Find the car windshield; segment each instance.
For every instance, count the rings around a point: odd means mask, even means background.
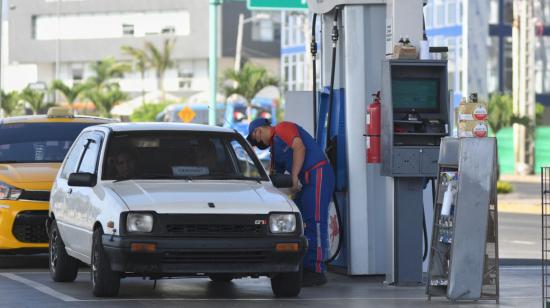
[[[251,149],[240,135],[232,133],[195,132],[189,131],[149,131],[145,132],[121,132],[113,133],[109,139],[103,166],[102,180],[156,179],[221,180],[228,179],[251,180],[268,180],[265,172]]]
[[[58,122],[54,123],[11,123],[0,125],[0,163],[33,163],[56,162],[62,162],[67,152],[76,138],[83,129],[88,126],[94,125],[97,123],[71,123]]]

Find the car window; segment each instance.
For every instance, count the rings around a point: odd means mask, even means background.
[[[146,132],[125,132],[113,133],[109,139],[103,167],[103,180],[180,178],[189,179],[240,179],[267,180],[265,172],[253,152],[242,137],[236,133],[223,133],[180,131],[150,131]]]
[[[88,173],[96,173],[97,169],[97,164],[99,157],[99,153],[101,148],[102,138],[96,133],[91,133],[88,138],[84,138],[84,152],[80,162],[78,168],[77,172]]]
[[[61,178],[68,179],[70,174],[76,171],[77,164],[79,163],[86,142],[90,135],[89,133],[85,133],[76,141],[72,150],[68,154],[64,163],[62,171],[60,175]]]
[[[31,163],[54,162],[62,162],[67,152],[76,138],[84,128],[96,123],[71,123],[57,122],[55,123],[9,123],[0,125],[0,163]]]
[[[242,145],[242,144],[235,140],[230,142],[232,149],[236,156],[238,172],[242,175],[248,177],[260,177],[259,169],[257,169],[253,160],[249,154]]]

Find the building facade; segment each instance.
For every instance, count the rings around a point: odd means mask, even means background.
[[[498,92],[507,93],[512,93],[513,73],[512,46],[513,0],[493,0],[487,1],[465,0],[430,0],[425,8],[426,30],[431,46],[449,46],[449,84],[458,94],[462,94],[476,91],[468,88],[466,80],[486,79],[486,93]],[[548,66],[548,59],[550,55],[550,0],[540,0],[534,2],[537,19],[536,25],[538,34],[536,40],[536,101],[550,107],[550,70]],[[477,46],[472,46],[471,42],[476,38],[485,40],[486,51],[482,52],[476,50]],[[485,53],[482,57],[466,57],[467,52],[474,52]]]
[[[188,0],[184,1],[164,0],[11,0],[8,15],[8,71],[15,71],[18,66],[25,82],[13,84],[8,81],[4,83],[4,89],[19,88],[29,83],[42,82],[48,84],[55,79],[60,79],[70,84],[84,80],[91,76],[90,64],[109,57],[122,61],[131,61],[130,57],[120,50],[125,45],[143,49],[145,42],[151,42],[161,49],[164,39],[176,40],[172,56],[175,65],[166,72],[164,86],[167,92],[183,97],[208,90],[209,20],[209,2],[202,0]],[[278,76],[280,53],[280,40],[277,35],[279,23],[268,20],[272,23],[253,24],[244,28],[243,43],[243,58],[265,65]],[[251,13],[247,11],[245,2],[229,2],[220,6],[219,41],[220,71],[233,66],[238,16],[242,13],[249,17]],[[154,71],[149,69],[143,82],[139,72],[127,73],[120,81],[122,90],[136,96],[143,88],[147,91],[156,90],[157,83]]]

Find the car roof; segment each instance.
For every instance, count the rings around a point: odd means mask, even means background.
[[[114,123],[118,121],[106,118],[87,116],[76,115],[74,116],[58,116],[36,115],[28,115],[26,116],[21,116],[11,117],[0,119],[0,124],[23,123],[72,123],[95,123],[99,124],[110,123]]]
[[[226,133],[234,133],[235,131],[231,129],[217,126],[213,126],[198,124],[175,123],[173,122],[136,122],[132,123],[115,123],[98,125],[101,127],[105,127],[113,131],[118,132],[141,131],[191,131],[213,132]]]

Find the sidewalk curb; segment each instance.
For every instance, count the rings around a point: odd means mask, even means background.
[[[529,214],[533,214],[540,215],[542,210],[540,205],[538,204],[535,205],[533,204],[500,202],[498,205],[498,212],[503,213]]]

